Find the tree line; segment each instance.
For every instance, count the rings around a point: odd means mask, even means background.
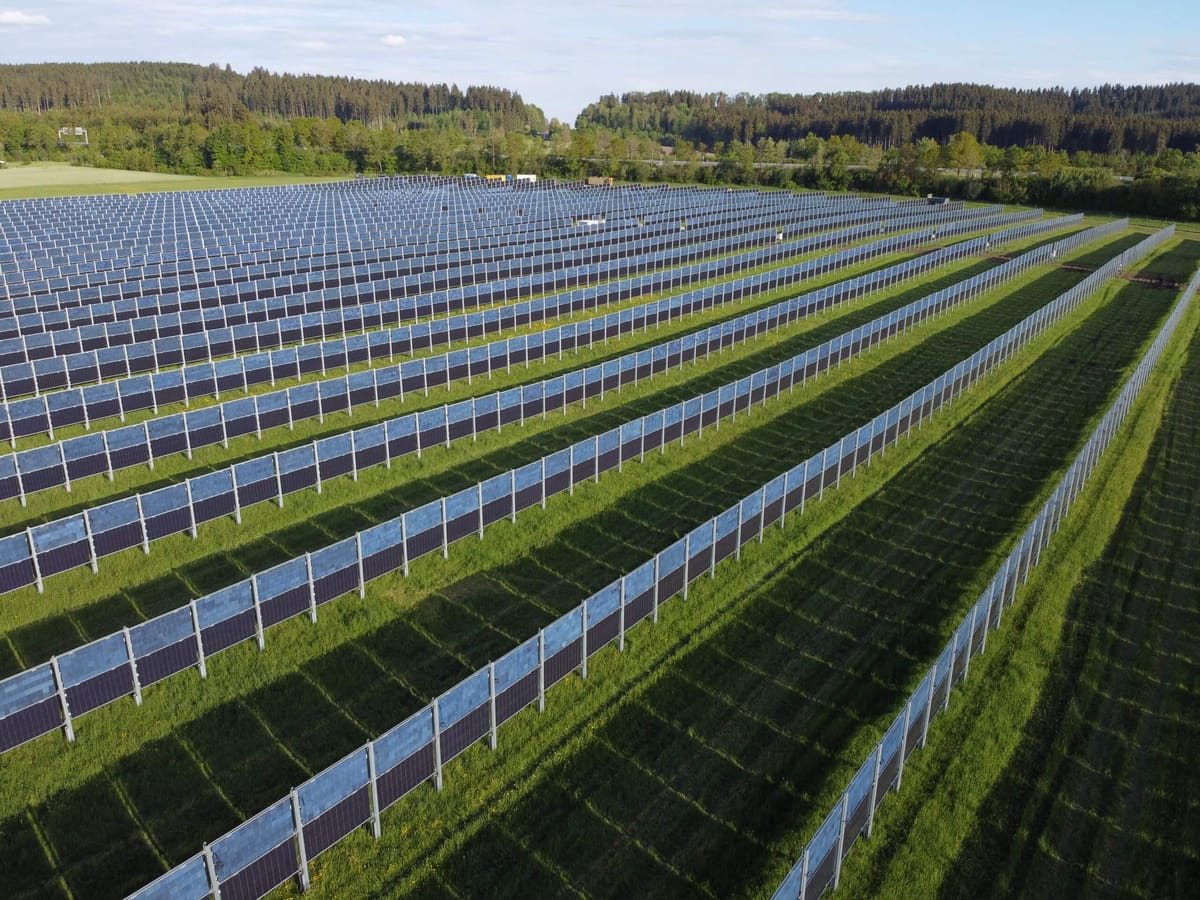
[[[660,92],[602,99],[582,112],[573,127],[546,117],[517,94],[499,88],[409,84],[318,76],[275,75],[258,68],[243,76],[225,67],[151,63],[0,66],[0,157],[13,161],[54,159],[89,165],[186,174],[294,173],[298,174],[524,172],[567,178],[606,175],[629,181],[672,181],[949,195],[985,200],[1101,210],[1176,219],[1200,219],[1200,127],[1191,146],[1180,146],[1200,119],[1200,88],[1193,86],[1102,88],[1086,91],[1010,91],[967,85],[945,85],[861,94],[755,97]],[[1122,121],[1134,149],[1074,141],[1097,120]],[[870,117],[887,113],[907,116],[909,137],[878,138]],[[1053,129],[1014,131],[1017,116],[1030,123],[1049,108],[1065,118]],[[91,146],[59,145],[57,128],[87,126]],[[757,124],[782,116],[791,118],[773,132]],[[815,105],[825,109],[821,121],[809,118]],[[987,127],[945,130],[971,121]],[[720,130],[701,123],[725,121]]]
[[[581,111],[577,126],[592,124],[624,133],[649,136],[670,144],[677,139],[710,146],[738,141],[752,143],[767,136],[777,141],[797,141],[812,133],[819,137],[851,136],[862,142],[887,147],[928,138],[943,143],[962,131],[974,135],[980,142],[1003,146],[1041,146],[1048,150],[1158,154],[1169,147],[1188,152],[1200,144],[1200,89],[1195,85],[1132,86],[1110,85],[1086,89],[1006,89],[974,84],[952,83],[865,92],[763,95],[656,91],[604,96]]]

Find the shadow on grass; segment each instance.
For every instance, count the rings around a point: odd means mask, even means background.
[[[673,664],[664,677],[619,706],[572,760],[547,766],[501,818],[478,809],[450,815],[467,844],[417,888],[467,895],[571,886],[589,893],[735,893],[753,882],[775,841],[801,813],[860,724],[893,709],[914,675],[937,650],[965,592],[1055,469],[1063,464],[1172,298],[1141,295],[1103,306],[969,422],[767,583],[738,600],[732,620]],[[986,311],[866,378],[847,383],[791,415],[769,422],[563,532],[550,546],[460,581],[372,632],[137,749],[104,773],[0,824],[6,896],[31,896],[53,889],[56,877],[88,897],[114,896],[144,883],[200,846],[387,727],[631,566],[696,522],[727,506],[771,473],[799,461],[889,398],[901,395],[959,359],[1035,299],[1016,299]],[[417,877],[446,836],[410,834],[416,857],[401,877]]]
[[[957,273],[874,304],[851,311],[802,334],[721,365],[695,377],[672,383],[647,396],[557,425],[474,459],[323,512],[230,549],[174,566],[169,573],[97,599],[75,610],[50,616],[8,632],[8,646],[0,646],[0,677],[161,613],[269,567],[349,536],[357,531],[525,463],[571,443],[747,375],[966,277]],[[998,333],[1046,301],[1049,290],[1062,290],[1064,279],[1060,272],[1044,273],[1016,298],[1010,297],[976,313],[937,339],[940,344],[954,334],[977,334],[976,328],[989,328]],[[141,552],[134,549],[104,560],[105,568],[135,569]],[[169,554],[172,546],[187,546],[191,539],[182,535],[157,542],[151,554]],[[972,351],[979,343],[949,343],[961,353],[946,366]],[[1113,252],[1106,244],[1082,257],[1102,259]],[[248,516],[272,517],[276,510],[265,507],[248,511]],[[85,589],[90,573],[78,572],[68,575]],[[981,261],[968,269],[970,275],[989,267]],[[909,382],[913,390],[933,375]],[[898,362],[883,364],[887,374],[895,370]],[[372,472],[381,482],[392,473]],[[845,428],[858,424],[858,419],[847,419]],[[1126,238],[1118,238],[1115,247],[1125,246]]]
[[[1200,878],[1200,826],[1194,814],[1194,799],[1200,791],[1194,760],[1200,737],[1197,643],[1200,635],[1200,564],[1195,551],[1200,509],[1200,339],[1194,339],[1184,371],[1118,527],[1104,554],[1073,593],[1064,626],[1065,638],[1013,758],[990,791],[938,893],[943,898],[1062,894],[1070,896],[1106,895],[1117,885],[1134,896],[1183,896]]]

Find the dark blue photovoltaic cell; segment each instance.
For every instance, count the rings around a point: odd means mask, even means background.
[[[479,706],[487,702],[489,697],[489,678],[487,669],[483,669],[465,679],[438,699],[439,723],[443,733],[457,722]]]
[[[654,584],[654,563],[651,559],[625,576],[625,596],[627,602],[652,588]],[[589,614],[591,605],[589,600]]]
[[[677,541],[659,553],[659,572],[661,576],[683,566],[686,562],[686,538]]]
[[[0,538],[0,589],[6,591],[15,590],[35,583],[36,577],[27,535],[22,533]]]
[[[397,441],[406,447],[411,441],[411,447],[415,450],[416,414],[409,414],[385,422],[389,445]],[[397,455],[393,449],[393,456]]]
[[[352,440],[349,433],[343,433],[315,441],[316,457],[319,461],[324,462],[350,456],[352,449]]]
[[[315,467],[316,463],[315,451],[312,444],[308,444],[280,452],[277,455],[279,470],[284,475],[294,472]]]
[[[590,596],[587,603],[588,627],[590,628],[617,610],[620,604],[620,579]]]
[[[756,523],[759,515],[762,509],[762,497],[760,492],[755,492],[744,498],[741,503],[741,522],[748,522],[752,520]]]
[[[292,837],[294,829],[290,799],[285,799],[276,803],[216,841],[211,846],[214,864],[219,880],[224,881],[243,869],[278,845]]]
[[[479,488],[472,487],[446,498],[446,519],[450,521],[469,515],[473,517],[477,514],[479,507]]]
[[[570,464],[571,458],[571,452],[568,448],[551,454],[545,457],[545,475],[548,480],[552,476],[567,470]]]
[[[58,664],[64,687],[70,687],[81,683],[115,668],[128,665],[128,655],[123,636],[118,634],[98,640],[58,657]]]
[[[619,447],[620,441],[619,429],[614,429],[597,436],[597,440],[598,454],[602,455],[616,451]]]
[[[564,615],[544,629],[545,655],[549,657],[580,637],[582,633],[582,607],[577,607]]]
[[[434,501],[405,514],[404,519],[406,534],[411,538],[424,532],[440,527],[442,519],[441,501]]]
[[[401,542],[401,528],[399,518],[372,527],[360,533],[359,538],[361,544],[363,556],[366,557],[385,552],[390,549],[398,549]]]
[[[538,663],[538,639],[534,637],[512,650],[494,664],[495,689],[498,694],[505,690],[527,674],[537,669]]]
[[[30,531],[35,552],[39,554],[81,542],[86,542],[87,534],[82,514],[32,527]]]
[[[190,480],[193,503],[197,505],[201,502],[225,496],[232,497],[233,487],[232,472],[228,469],[223,469],[210,473],[195,477]]]
[[[79,515],[34,527],[30,531],[34,549],[37,555],[39,570],[44,578],[83,564],[91,560],[91,553],[87,538],[87,531],[83,516]]]
[[[433,719],[431,707],[427,707],[412,715],[399,725],[379,737],[374,744],[377,774],[386,772],[428,744],[433,740]]]
[[[0,719],[56,696],[57,691],[50,663],[20,672],[0,681]]]
[[[260,604],[271,598],[282,595],[308,583],[307,561],[302,557],[281,564],[256,575],[254,579],[257,584]]]
[[[518,492],[540,484],[542,477],[541,461],[539,461],[520,467],[514,471],[515,488]]]
[[[366,749],[362,748],[326,769],[298,788],[302,822],[309,823],[367,784],[370,779]]]
[[[422,435],[422,446],[430,446],[424,438],[428,433],[433,432],[440,436],[444,436],[444,431],[446,424],[446,410],[440,406],[431,409],[420,411],[417,415],[417,429]]]
[[[187,509],[188,504],[187,489],[185,485],[178,484],[152,491],[141,495],[142,511],[147,520],[152,518]]]
[[[348,568],[357,568],[357,552],[356,541],[353,537],[324,548],[311,552],[311,559],[312,577],[316,579],[325,577]]]
[[[238,583],[211,593],[196,601],[197,616],[202,630],[234,617],[239,614],[253,609],[253,596],[250,578]],[[256,577],[261,578],[278,570],[271,570]],[[262,594],[260,589],[260,597],[270,596]],[[303,570],[303,559],[300,564]]]
[[[194,632],[190,609],[186,607],[172,611],[140,624],[130,629],[130,635],[135,657],[140,659],[190,637]]]

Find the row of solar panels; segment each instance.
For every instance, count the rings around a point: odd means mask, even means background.
[[[0,682],[0,752],[64,724],[61,714],[48,723],[31,712],[63,688],[73,717],[134,692],[131,680],[111,678],[115,669],[130,673],[130,647],[137,663],[156,653],[158,666],[144,665],[158,676],[140,680],[143,686],[200,663],[199,653],[159,653],[199,636],[205,657],[256,635],[280,621],[306,613],[315,618],[315,608],[389,572],[404,571],[416,558],[445,549],[452,542],[479,534],[488,525],[544,503],[546,499],[692,433],[699,433],[804,379],[803,369],[776,367],[761,373],[591,438],[413,510],[346,539],[292,559],[133,628],[99,640],[55,658],[51,666],[36,666]],[[949,401],[976,371],[1000,358],[1005,348],[995,341],[937,381],[850,434],[810,462],[812,497],[840,479],[841,467],[826,481],[829,461],[845,462],[847,472],[864,455],[891,440],[913,412]],[[190,517],[233,515],[238,501],[232,491],[221,501],[219,493],[183,507],[169,506],[149,512],[133,503],[122,512],[110,504],[112,514],[78,535],[63,530],[47,560],[60,561],[82,553],[86,565],[93,545],[133,547],[155,536],[188,530]],[[11,538],[0,544],[0,574],[5,581],[17,574],[17,566],[6,564]],[[756,523],[762,509],[752,502],[747,512]],[[140,529],[143,541],[129,541]],[[266,490],[279,490],[273,478]]]
[[[283,300],[267,302],[254,321],[203,330],[192,321],[200,319],[198,312],[150,332],[171,336],[147,339],[135,329],[127,342],[113,339],[110,326],[95,350],[80,349],[97,342],[96,336],[82,331],[75,354],[62,340],[69,334],[55,331],[53,347],[38,346],[38,338],[0,340],[0,396],[7,399],[136,374],[155,372],[194,362],[213,362],[225,356],[264,352],[294,344],[297,352],[311,341],[327,342],[345,335],[356,335],[380,348],[370,354],[373,359],[391,358],[411,341],[393,330],[397,325],[464,307],[463,293],[445,292],[428,297],[423,307],[416,298],[355,305],[329,311],[279,318],[285,308]],[[596,308],[733,274],[819,249],[844,244],[879,233],[878,225],[872,224],[839,229],[787,244],[772,243],[761,249],[669,269],[658,268],[650,274],[610,282],[591,272],[586,281],[601,283],[465,315],[466,336],[476,336]],[[552,289],[554,283],[534,287],[534,278],[528,277],[499,285],[506,294],[519,285],[518,295],[528,296]],[[442,328],[452,337],[465,326],[454,324],[464,314],[420,325],[432,335]],[[321,356],[335,358],[341,353],[334,346],[320,351]],[[204,312],[211,317],[229,308]],[[34,357],[33,362],[14,362]]]
[[[20,534],[0,543],[0,591],[15,590],[72,568],[97,563],[98,557],[141,545],[148,553],[150,541],[188,530],[195,536],[198,524],[227,515],[239,515],[249,505],[273,500],[283,505],[285,494],[320,486],[331,478],[351,474],[356,480],[360,470],[433,447],[560,409],[705,357],[731,342],[739,343],[816,312],[816,308],[790,305],[765,317],[753,314],[739,320],[732,336],[716,326],[695,344],[670,344],[534,384],[415,413],[196,476],[160,490],[128,497],[26,530],[23,555]],[[789,386],[797,377],[803,382],[956,305],[969,300],[1074,247],[1114,231],[1103,226],[1030,251],[999,266],[921,298],[786,360],[727,384],[694,400],[703,408],[726,409],[735,399],[785,377]],[[614,428],[622,445],[662,426],[664,418],[686,419],[687,404],[679,404]]]
[[[347,274],[348,285],[309,290],[306,282],[281,281],[226,286],[21,316],[0,321],[0,360],[5,364],[23,358],[38,358],[77,351],[74,344],[91,349],[270,318],[353,307],[393,299],[412,298],[412,309],[431,309],[433,315],[443,303],[446,310],[471,308],[509,300],[528,275],[541,292],[601,281],[773,243],[864,221],[877,223],[882,230],[985,217],[998,211],[998,206],[968,210],[924,211],[885,219],[865,214],[843,214],[784,225],[782,234],[774,227],[732,233],[707,241],[702,233],[690,241],[683,233],[593,254],[601,260],[577,265],[570,259],[557,255],[515,260],[503,266],[476,265],[436,272],[374,280],[369,272]]]
[[[205,332],[6,365],[0,368],[1,419],[10,397],[72,388],[89,382],[116,379],[116,396],[157,390],[156,382],[126,380],[142,373],[165,373],[181,365],[200,364],[201,380],[216,377],[218,394],[241,371],[241,389],[258,382],[252,373],[265,367],[272,381],[368,361],[394,360],[395,356],[533,324],[754,269],[816,249],[841,245],[878,232],[874,224],[822,233],[797,244],[790,251],[777,244],[762,250],[587,288],[405,326],[393,324],[412,321],[419,311],[403,301],[361,305],[338,313],[314,314]],[[942,236],[1038,218],[1034,211],[942,225]],[[929,240],[924,231],[904,234],[867,245],[867,253],[876,254],[907,248]],[[434,296],[430,312],[450,311],[453,295]],[[180,372],[188,399],[195,399],[189,368]],[[850,253],[830,262],[834,266],[849,265],[862,257]],[[521,295],[533,294],[531,279],[522,279]],[[70,401],[56,396],[46,402],[58,409]],[[181,378],[173,376],[160,383],[176,388]],[[90,405],[86,394],[79,393],[81,407]],[[4,350],[0,361],[19,355]],[[133,411],[123,402],[122,411]]]
[[[528,214],[514,218],[489,220],[486,226],[438,223],[436,227],[398,233],[386,223],[357,223],[364,237],[341,235],[332,236],[318,230],[292,238],[272,249],[245,246],[262,242],[246,231],[234,232],[220,244],[220,257],[209,254],[148,262],[166,274],[182,274],[250,262],[299,259],[332,253],[363,253],[388,248],[410,248],[419,255],[423,247],[440,247],[448,238],[465,245],[519,242],[523,239],[542,241],[562,236],[565,225],[580,214],[577,210],[558,211],[551,220],[532,222]],[[105,261],[114,254],[85,253],[73,243],[61,258],[52,256],[46,251],[3,254],[0,265],[13,266],[17,263],[35,263],[39,278],[76,274],[72,269],[54,270],[57,264],[84,272],[137,269],[138,263],[124,247],[117,266]],[[609,211],[604,220],[612,227],[629,227],[640,223],[645,226],[680,222],[684,216],[690,221],[704,221],[731,210],[710,208],[668,211],[638,209],[621,216]],[[819,201],[741,210],[743,214],[789,213],[799,210],[869,205],[862,201]],[[184,251],[193,253],[206,249],[189,245],[182,248],[172,247],[176,258]],[[17,271],[7,273],[8,280],[26,277],[19,271],[30,266],[16,265]],[[189,240],[200,230],[198,225],[190,225],[184,233]],[[249,255],[241,261],[237,257],[242,251]]]
[[[794,383],[798,373],[777,365],[762,375],[739,380],[731,390],[718,389],[712,402],[698,397],[640,419],[635,427],[623,426],[429,504],[326,547],[310,552],[194,601],[177,610],[71,652],[0,682],[0,740],[5,750],[62,726],[72,739],[71,717],[139,691],[142,686],[195,665],[204,671],[205,656],[254,637],[262,648],[264,629],[287,618],[307,613],[315,622],[317,607],[387,572],[408,571],[409,563],[425,554],[447,550],[449,542],[482,533],[486,525],[545,502],[545,498],[678,439],[777,394]],[[803,508],[804,501],[819,496],[917,422],[924,419],[1075,306],[1127,262],[1148,252],[1174,231],[1169,228],[1125,253],[929,383],[785,474],[772,479],[747,498],[682,538],[683,556],[670,569],[692,564],[700,547],[707,567],[756,536],[786,508]],[[619,612],[624,633],[625,579],[616,597],[596,604],[600,622]],[[587,641],[588,603],[581,609],[579,639]],[[449,705],[467,711],[484,701]],[[148,520],[141,511],[138,516],[145,537]],[[494,686],[494,669],[488,666],[488,682]],[[655,559],[652,572],[661,573],[661,563]],[[479,695],[474,687],[463,696]]]
[[[714,575],[718,562],[740,555],[740,548],[763,537],[764,531],[825,492],[948,403],[987,372],[996,356],[985,348],[859,428],[854,429],[797,466],[769,480],[718,515],[706,521],[502,656],[434,698],[428,705],[311,778],[284,799],[242,823],[132,896],[139,900],[194,900],[219,895],[251,898],[263,896],[288,879],[298,876],[302,890],[310,885],[309,861],[369,821],[376,839],[381,833],[380,812],[428,780],[441,790],[445,764],[485,737],[493,750],[498,746],[498,728],[523,708],[535,704],[542,711],[547,688],[577,670],[586,677],[589,658],[614,641],[623,651],[626,632],[642,619],[658,620],[659,606],[701,577]],[[814,896],[835,879],[834,867],[823,865],[825,857],[806,852],[775,895],[779,898]],[[888,785],[895,774],[894,755],[915,744],[906,713],[888,755],[888,769],[880,771],[884,753],[872,754],[877,782]],[[194,615],[192,634],[180,637],[176,644],[203,673],[204,637]],[[1054,528],[1041,527],[1040,516],[1014,551],[1015,558],[1031,555]],[[845,836],[863,826],[857,802],[853,808],[858,824],[847,832],[849,804],[844,796],[831,817]],[[113,654],[113,667],[124,665],[138,695],[139,657],[129,645],[123,663]],[[263,647],[261,604],[252,592],[246,615]],[[60,678],[42,702],[70,710]],[[946,670],[947,688],[954,675],[957,631]],[[357,580],[362,595],[367,579],[359,546]],[[826,853],[836,845],[839,863],[844,841],[828,838]],[[932,705],[937,666],[926,680]],[[1002,577],[1001,601],[1009,584],[1007,566]],[[1151,364],[1144,364],[1134,377],[1143,380]],[[974,633],[962,645],[972,648]]]
[[[376,839],[381,835],[380,812],[428,780],[441,789],[445,763],[484,737],[495,750],[498,727],[533,703],[542,711],[547,688],[578,669],[586,677],[588,658],[615,640],[622,650],[626,632],[644,618],[657,621],[660,604],[681,592],[685,598],[690,581],[714,573],[716,565],[762,535],[765,529],[820,495],[950,400],[960,388],[945,375],[934,381],[932,403],[925,402],[929,385],[897,404],[895,424],[863,446],[859,438],[876,430],[865,426],[756,490],[602,590],[500,658],[465,679],[396,726],[322,771],[285,798],[227,833],[134,895],[139,900],[195,900],[220,893],[259,897],[297,875],[303,888],[310,884],[309,861],[369,821]],[[821,854],[806,852],[775,895],[782,900],[817,895],[837,877],[824,855],[845,850],[841,836],[856,835],[866,819],[859,806],[867,796],[874,806],[876,793],[863,785],[852,805],[844,796],[818,833],[825,838]],[[902,714],[859,773],[875,771],[875,783],[890,785],[903,761],[905,746],[916,746],[921,717]],[[950,685],[957,662],[955,647],[972,648],[974,633],[960,642],[957,636],[908,704],[912,709],[932,706],[938,684]],[[1037,523],[1027,531],[1013,558],[1028,558],[1052,530]],[[1005,566],[999,593],[1002,602],[1011,579]],[[985,369],[982,365],[963,376],[967,386]],[[199,654],[203,642],[198,625],[192,636]],[[128,652],[125,666],[136,671],[135,654]],[[888,422],[891,409],[879,417]]]
[[[147,304],[171,311],[171,297],[179,297],[181,290],[194,297],[197,290],[214,291],[235,285],[238,293],[262,298],[376,279],[422,275],[427,279],[456,277],[451,273],[462,270],[477,272],[504,266],[528,269],[532,265],[548,266],[570,260],[580,263],[598,262],[653,250],[700,242],[707,236],[717,237],[747,233],[773,226],[782,228],[794,223],[827,219],[828,215],[815,216],[807,212],[791,215],[749,216],[739,219],[720,218],[683,231],[677,225],[607,232],[596,239],[581,237],[582,231],[567,239],[544,243],[517,243],[486,250],[451,249],[428,255],[418,255],[406,248],[382,251],[369,260],[355,261],[348,256],[330,261],[324,258],[297,261],[298,271],[268,275],[264,266],[260,271],[242,267],[204,273],[203,278],[147,278],[81,288],[63,288],[53,293],[0,301],[0,314],[18,315],[24,332],[35,326],[39,315],[46,322],[63,320],[62,310],[68,311],[66,321],[71,321],[71,308],[89,308],[103,302],[124,301],[128,315]],[[879,214],[858,212],[864,218]]]
[[[490,213],[482,206],[470,211],[470,217],[459,221],[449,216],[449,209],[420,216],[402,208],[378,210],[377,204],[370,209],[344,208],[323,212],[318,222],[306,222],[297,210],[254,211],[222,208],[212,222],[200,223],[193,211],[162,230],[138,223],[129,227],[133,233],[124,234],[109,214],[90,226],[78,221],[79,215],[65,217],[73,223],[69,231],[54,238],[36,239],[37,220],[7,223],[18,239],[0,247],[0,261],[41,265],[46,256],[58,249],[67,254],[79,255],[80,245],[95,242],[94,251],[108,245],[126,252],[137,248],[137,242],[164,247],[167,252],[179,253],[183,243],[190,254],[212,246],[223,250],[252,241],[279,241],[302,252],[307,246],[331,244],[352,249],[347,242],[358,240],[377,241],[380,235],[410,235],[415,242],[435,239],[439,230],[448,237],[471,227],[488,232],[556,227],[583,213],[601,214],[614,220],[647,217],[665,220],[691,214],[704,215],[723,210],[759,211],[794,209],[832,201],[826,198],[782,194],[773,202],[740,205],[714,201],[715,195],[694,202],[668,205],[623,202],[627,196],[581,210],[576,199],[561,198],[542,207],[513,206]],[[269,228],[265,219],[278,217],[278,224]]]
[[[417,257],[429,254],[443,256],[455,250],[479,254],[479,261],[485,261],[500,248],[542,246],[553,249],[595,245],[616,239],[610,232],[660,230],[665,227],[677,228],[682,219],[648,216],[619,221],[609,220],[604,230],[565,227],[566,219],[546,228],[517,228],[507,222],[491,229],[440,235],[422,232],[419,239],[401,240],[375,231],[376,239],[366,248],[361,241],[329,243],[307,242],[303,247],[285,248],[269,253],[245,248],[245,240],[223,246],[221,255],[141,266],[125,252],[117,264],[108,263],[91,253],[73,269],[89,268],[100,271],[82,273],[85,282],[63,280],[72,271],[43,265],[28,284],[16,283],[28,279],[26,274],[9,266],[5,276],[8,294],[16,298],[21,292],[32,296],[52,291],[139,279],[147,269],[166,277],[183,277],[186,286],[190,276],[237,267],[248,262],[289,262],[298,270],[311,271],[314,259],[322,266],[331,255],[338,266],[353,262],[359,254],[365,263],[379,259]],[[868,204],[824,203],[742,213],[746,216],[817,214],[820,210],[867,208]],[[736,217],[714,212],[685,219],[693,226],[708,226],[720,221],[737,221]]]
[[[691,294],[685,306],[675,298],[648,305],[636,320],[631,310],[546,332],[517,337],[476,348],[415,360],[396,366],[352,374],[344,378],[301,385],[281,391],[224,402],[217,405],[0,456],[0,500],[71,483],[80,478],[147,463],[166,453],[191,452],[202,446],[228,442],[229,438],[287,425],[370,404],[486,375],[580,347],[584,347],[733,299],[733,292],[711,288]],[[759,324],[796,316],[788,310],[813,311],[866,294],[989,246],[989,238],[977,238],[735,318],[682,339],[685,346],[711,342],[719,333],[722,342],[731,342],[737,333],[759,328]],[[1055,227],[1053,221],[1010,228],[1011,239]],[[635,353],[628,362],[611,361],[605,365],[638,365]],[[739,291],[752,284],[745,279]]]

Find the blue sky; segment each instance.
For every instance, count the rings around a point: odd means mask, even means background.
[[[334,74],[395,80],[495,85],[514,89],[551,115],[571,123],[582,106],[604,93],[665,88],[752,93],[857,90],[946,81],[965,81],[1021,87],[1200,81],[1200,3],[1183,0],[1052,0],[979,3],[924,0],[902,4],[865,0],[764,0],[748,4],[717,0],[612,0],[588,3],[475,0],[404,2],[300,0],[265,2],[222,0],[13,0],[0,0],[0,62],[155,60],[229,64],[242,73],[257,65],[279,72]]]

